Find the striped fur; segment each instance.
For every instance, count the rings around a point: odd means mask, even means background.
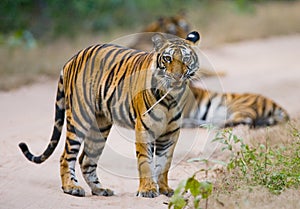
[[[249,125],[251,127],[256,127],[269,126],[284,122],[286,122],[289,118],[288,113],[281,107],[272,100],[260,95],[247,93],[242,94],[232,93],[219,93],[208,91],[203,89],[190,86],[191,91],[188,97],[187,103],[184,109],[183,116],[183,127],[199,127],[200,125],[209,124],[220,127],[224,127],[233,126],[241,124]]]
[[[62,188],[65,193],[77,196],[85,196],[85,191],[78,184],[75,174],[75,164],[82,141],[84,145],[83,151],[79,159],[83,176],[93,193],[91,194],[109,196],[114,194],[111,190],[103,188],[97,176],[96,171],[98,160],[101,154],[113,123],[129,128],[135,129],[136,135],[136,153],[140,180],[140,184],[137,195],[145,197],[154,197],[159,194],[172,195],[173,191],[168,185],[168,172],[171,162],[174,149],[179,135],[182,109],[187,98],[189,81],[199,68],[196,42],[200,39],[198,32],[192,32],[184,39],[167,39],[162,34],[158,34],[153,37],[155,51],[150,53],[108,44],[92,46],[81,51],[67,62],[63,68],[58,84],[54,130],[48,146],[41,156],[33,156],[24,142],[19,145],[26,157],[31,161],[37,163],[42,163],[52,154],[59,141],[65,116],[66,116],[67,128],[65,148],[60,160],[60,169],[62,184]],[[155,168],[150,165],[155,164]]]
[[[181,38],[185,38],[188,33],[190,29],[190,26],[186,18],[184,13],[180,13],[174,16],[162,17],[159,18],[155,21],[146,26],[143,31],[146,32],[160,32],[177,36]]]
[[[151,41],[152,34],[158,32],[168,34],[179,37],[180,38],[185,38],[188,33],[190,30],[190,26],[186,18],[184,13],[180,13],[174,16],[160,17],[156,20],[145,26],[142,31],[142,35],[138,36],[137,40],[132,44],[131,43],[130,48],[138,49],[143,50],[147,50],[151,49],[152,46]]]

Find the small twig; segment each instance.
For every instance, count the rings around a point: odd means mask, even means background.
[[[269,146],[268,148],[269,135],[268,128],[266,129],[267,131],[267,136],[265,140],[265,146],[266,152],[264,158],[265,156],[264,162],[265,160],[264,164],[265,170],[265,174],[267,170],[267,163],[268,157],[267,157]]]

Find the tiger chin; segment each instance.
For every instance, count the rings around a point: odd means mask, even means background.
[[[78,183],[75,173],[75,165],[82,142],[84,146],[79,159],[82,174],[93,195],[110,196],[114,194],[112,190],[103,187],[96,173],[98,160],[101,155],[112,125],[115,124],[135,130],[136,153],[139,177],[139,185],[137,196],[152,198],[162,194],[170,196],[174,193],[168,184],[168,173],[171,163],[174,149],[179,136],[182,112],[188,93],[189,83],[199,69],[199,50],[197,44],[200,39],[199,33],[195,31],[188,34],[186,39],[166,37],[162,34],[155,34],[152,39],[154,47],[153,52],[147,52],[110,44],[101,44],[92,46],[80,51],[67,62],[62,69],[58,84],[55,108],[55,121],[51,138],[47,148],[41,155],[35,156],[31,153],[25,143],[20,143],[19,146],[28,160],[35,163],[42,163],[49,158],[57,146],[61,136],[63,124],[66,116],[66,135],[65,148],[60,160],[60,172],[63,192],[75,196],[85,196],[85,191]]]

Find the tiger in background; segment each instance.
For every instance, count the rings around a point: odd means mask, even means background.
[[[287,111],[270,99],[258,94],[242,93],[241,94],[235,93],[219,93],[206,90],[190,85],[191,92],[190,93],[185,107],[183,113],[183,122],[182,127],[187,127],[192,128],[207,124],[219,127],[224,127],[235,126],[241,124],[248,125],[251,127],[258,127],[269,126],[285,122],[290,119]]]
[[[158,19],[144,27],[145,28],[141,30],[142,35],[138,37],[136,41],[129,46],[131,48],[143,50],[148,50],[152,49],[152,45],[151,38],[153,34],[158,32],[168,34],[182,38],[186,37],[186,36],[190,30],[190,26],[186,19],[185,14],[186,13],[180,12],[179,14],[172,16],[163,17],[159,17]],[[149,33],[149,35],[146,34]]]
[[[190,30],[191,26],[187,19],[186,15],[184,11],[181,11],[177,14],[172,16],[168,16],[160,17],[146,26],[141,30],[140,34],[138,34],[135,41],[127,47],[142,50],[150,50],[152,49],[152,45],[151,38],[153,34],[158,32],[171,35],[170,36],[170,37],[175,36],[182,38],[186,37],[188,33]],[[221,71],[217,71],[217,72],[204,68],[203,68],[197,73],[201,73],[201,77],[225,76],[227,72]]]
[[[198,57],[199,49],[197,45],[201,36],[195,31],[188,34],[186,39],[176,38],[169,39],[160,34],[153,35],[154,51],[149,52],[132,49],[110,44],[101,44],[89,47],[79,52],[68,61],[64,66],[59,79],[57,93],[55,109],[55,121],[51,139],[45,151],[39,156],[34,156],[29,150],[25,143],[18,144],[27,159],[35,163],[42,163],[53,153],[60,139],[65,117],[67,125],[65,148],[60,160],[60,172],[63,192],[76,196],[85,196],[85,190],[79,186],[75,173],[75,163],[82,143],[84,143],[83,151],[79,159],[81,170],[84,178],[91,189],[93,195],[109,196],[113,195],[113,191],[102,187],[96,172],[98,160],[102,152],[113,123],[128,128],[135,129],[136,137],[136,154],[140,181],[137,196],[153,198],[161,194],[169,196],[173,195],[173,190],[168,185],[168,173],[171,163],[174,149],[179,136],[182,111],[189,92],[189,82],[200,68]]]

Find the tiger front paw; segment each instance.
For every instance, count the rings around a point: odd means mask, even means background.
[[[157,188],[152,188],[154,189],[146,190],[139,190],[136,195],[136,196],[140,197],[153,198],[158,196],[159,194],[156,189]]]
[[[108,189],[101,188],[97,188],[97,189],[92,190],[92,194],[94,195],[101,196],[110,196],[114,195],[114,192],[112,190]]]
[[[168,187],[166,188],[161,188],[159,189],[159,193],[168,196],[166,197],[170,197],[173,196],[174,192],[174,190],[172,188]]]
[[[153,179],[149,178],[143,178],[141,179],[140,180],[140,185],[137,193],[136,196],[140,197],[153,198],[158,196],[159,194],[159,192],[157,190],[157,183],[154,182]]]
[[[74,196],[78,196],[81,197],[85,196],[85,192],[83,188],[79,186],[75,186],[75,185],[73,186],[63,186],[62,188],[64,193],[69,194]]]

